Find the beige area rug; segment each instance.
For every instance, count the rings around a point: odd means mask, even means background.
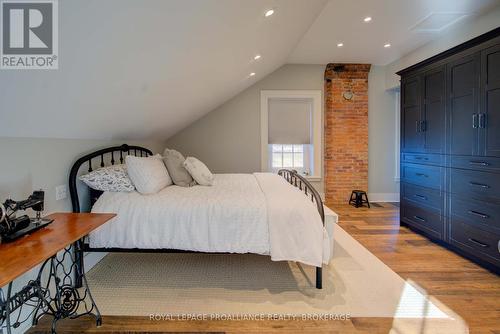
[[[286,262],[272,262],[268,256],[227,254],[109,254],[86,275],[91,289],[102,314],[107,315],[148,316],[152,314],[171,315],[209,315],[209,319],[214,319],[218,315],[231,316],[240,315],[285,315],[289,318],[295,315],[297,319],[321,315],[325,317],[394,317],[393,333],[467,333],[467,327],[461,318],[440,302],[429,296],[415,284],[404,280],[338,226],[334,228],[335,241],[334,257],[323,273],[323,290],[314,288],[314,268]]]

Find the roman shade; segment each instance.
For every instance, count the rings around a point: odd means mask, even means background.
[[[312,122],[313,100],[301,98],[272,98],[268,100],[268,144],[311,144],[311,138],[312,132],[311,128]]]

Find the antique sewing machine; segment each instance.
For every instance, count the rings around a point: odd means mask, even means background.
[[[40,190],[36,191],[25,200],[19,201],[15,201],[11,199],[7,199],[4,203],[0,203],[0,243],[11,241],[35,231],[52,223],[52,220],[41,218],[41,215],[44,208],[44,191]],[[30,208],[35,211],[35,218],[25,215],[17,216],[17,212],[26,210]]]

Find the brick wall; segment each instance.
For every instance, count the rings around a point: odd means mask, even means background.
[[[352,190],[357,189],[368,191],[368,74],[371,66],[367,64],[328,64],[325,71],[325,152],[324,156],[325,164],[325,194],[326,202],[334,204],[347,203]],[[343,93],[348,91],[353,93],[352,99],[348,100],[343,97]]]

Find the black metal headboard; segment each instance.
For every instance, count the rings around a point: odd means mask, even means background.
[[[78,213],[80,212],[80,205],[77,187],[77,180],[78,172],[83,164],[88,164],[88,172],[91,172],[93,169],[92,165],[93,159],[97,160],[98,167],[104,167],[106,162],[110,157],[109,161],[112,165],[119,162],[114,158],[118,159],[120,164],[124,162],[125,156],[129,155],[140,156],[140,157],[153,155],[151,150],[137,146],[131,146],[124,144],[125,145],[105,148],[86,155],[78,159],[72,166],[69,177],[69,188],[73,211],[73,212]],[[91,200],[92,204],[99,197],[102,192],[90,189]],[[101,159],[94,159],[99,158]]]

